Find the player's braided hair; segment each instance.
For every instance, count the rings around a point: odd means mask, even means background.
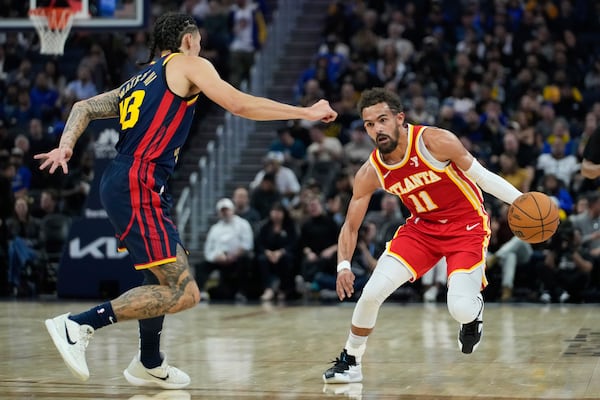
[[[372,106],[381,103],[386,103],[393,112],[398,113],[403,112],[403,107],[400,99],[398,95],[390,91],[383,88],[372,88],[363,92],[357,106],[359,114],[362,115],[362,111],[364,108]]]
[[[183,36],[188,33],[192,33],[199,30],[192,16],[183,13],[169,12],[158,17],[155,23],[150,41],[150,52],[149,59],[142,64],[147,64],[151,62],[157,50],[162,51],[180,52],[181,41]]]

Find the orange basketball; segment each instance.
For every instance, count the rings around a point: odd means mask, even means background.
[[[559,224],[559,211],[557,205],[550,197],[543,193],[539,192],[527,192],[518,197],[509,208],[507,216],[508,223],[512,232],[520,239],[529,243],[540,243],[545,241],[551,237],[556,231]]]

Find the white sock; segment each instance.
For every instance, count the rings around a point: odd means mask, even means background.
[[[369,336],[359,336],[354,334],[350,332],[345,348],[348,354],[354,356],[356,359],[357,364],[359,364],[366,349],[366,343]]]

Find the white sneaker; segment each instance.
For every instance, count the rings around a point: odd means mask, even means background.
[[[567,291],[563,291],[560,296],[559,298],[559,302],[561,303],[565,303],[566,302],[570,299],[570,295]]]
[[[45,322],[46,327],[55,345],[67,366],[75,376],[84,381],[86,381],[90,376],[85,356],[85,352],[90,339],[94,333],[94,329],[88,325],[81,325],[69,318],[70,312],[51,319],[47,319]]]
[[[326,383],[357,383],[362,381],[362,376],[361,365],[357,363],[355,357],[347,353],[345,348],[340,355],[341,356],[334,361],[333,360],[334,366],[328,369],[323,375],[323,381]]]
[[[162,362],[160,366],[148,370],[141,362],[139,353],[134,357],[127,368],[123,373],[127,381],[133,385],[138,386],[143,386],[160,387],[164,389],[180,389],[188,386],[190,382],[190,378],[186,373],[175,367],[168,365],[165,353],[161,352]]]

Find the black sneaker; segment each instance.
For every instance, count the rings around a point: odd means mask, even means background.
[[[323,379],[325,383],[353,383],[362,381],[361,365],[356,363],[355,357],[347,353],[346,349],[344,349],[339,358],[331,362],[335,364],[323,374]]]
[[[483,320],[482,318],[484,306],[483,298],[480,293],[478,296],[481,302],[481,309],[476,319],[469,323],[461,325],[458,337],[458,346],[462,353],[469,354],[476,350],[479,345],[481,339],[483,326]]]

